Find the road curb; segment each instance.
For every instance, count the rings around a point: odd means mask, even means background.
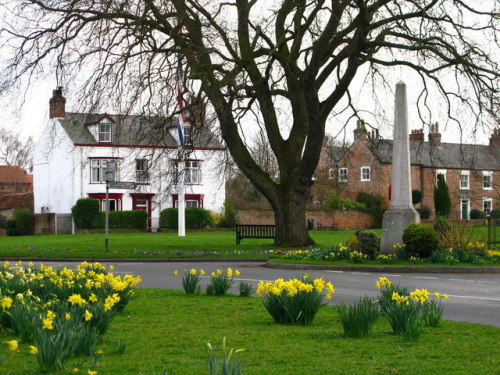
[[[164,262],[168,263],[205,262],[247,262],[264,263],[265,267],[277,269],[306,270],[323,270],[355,272],[394,273],[448,273],[452,274],[457,273],[482,274],[500,274],[500,267],[452,267],[438,267],[406,266],[377,266],[355,265],[326,265],[304,264],[279,263],[269,262],[268,259],[262,259],[252,258],[248,259],[242,258],[135,258],[94,258],[90,259],[74,258],[46,258],[0,257],[0,261],[5,261],[16,262],[20,260],[24,262],[30,261],[43,262],[81,262],[85,261],[92,262],[121,263],[130,262],[145,263]]]
[[[390,273],[459,273],[482,274],[496,274],[500,273],[500,267],[432,267],[410,266],[378,266],[348,265],[325,265],[303,264],[278,263],[266,262],[265,267],[278,269],[307,270],[327,270],[336,271],[359,272]]]

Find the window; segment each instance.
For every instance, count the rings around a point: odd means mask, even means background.
[[[328,171],[328,179],[330,180],[334,179],[334,170],[330,168]]]
[[[96,183],[105,182],[105,174],[107,162],[115,159],[90,159],[90,179],[91,183]],[[116,162],[115,180],[119,180],[118,175],[118,163]]]
[[[192,130],[192,126],[188,125],[190,126],[184,126],[183,130],[184,134],[184,144],[186,145],[190,145],[192,141],[191,136]]]
[[[147,159],[136,159],[136,182],[141,183],[148,183],[149,181],[149,164]]]
[[[483,198],[483,211],[488,215],[490,214],[493,208],[493,199],[491,198]]]
[[[446,181],[446,172],[448,171],[444,170],[437,170],[436,173],[436,186],[438,182],[438,177],[439,175],[443,175],[445,183]]]
[[[109,193],[109,211],[120,211],[122,208],[122,200],[123,194],[121,193]],[[101,211],[105,211],[106,209],[106,194],[104,193],[90,193],[88,194],[90,198],[98,199],[100,202],[100,207]]]
[[[186,200],[185,203],[185,207],[187,208],[194,207],[198,207],[198,201],[196,200]]]
[[[111,142],[111,124],[109,123],[103,123],[99,124],[99,142]]]
[[[199,207],[203,208],[203,200],[204,196],[200,194],[185,194],[185,208],[195,207]],[[172,197],[173,205],[174,209],[178,207],[178,194],[173,194]]]
[[[492,190],[493,186],[492,176],[492,172],[487,171],[483,171],[483,189],[486,190]]]
[[[361,181],[370,181],[371,178],[370,167],[361,167]]]
[[[470,172],[468,171],[461,171],[460,174],[460,189],[468,189],[470,188],[469,179]]]
[[[202,180],[201,161],[186,161],[183,173],[184,173],[184,182],[187,184],[202,184]],[[175,163],[174,178],[174,184],[178,183],[179,172],[180,174],[178,163]]]
[[[339,182],[347,182],[348,180],[348,169],[346,168],[340,168],[338,174],[339,172]]]

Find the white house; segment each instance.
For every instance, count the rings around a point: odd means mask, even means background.
[[[117,166],[116,181],[136,182],[136,188],[128,190],[109,189],[110,210],[133,210],[140,209],[148,211],[148,228],[154,231],[158,229],[160,210],[176,206],[180,177],[184,177],[186,207],[200,207],[214,211],[221,210],[225,197],[225,185],[222,160],[225,148],[207,127],[188,124],[184,129],[186,149],[186,155],[183,161],[179,159],[177,130],[176,123],[164,118],[158,118],[124,115],[66,113],[62,88],[53,91],[53,96],[50,100],[49,123],[35,147],[34,156],[34,199],[35,213],[69,213],[78,199],[92,197],[100,200],[103,210],[105,202],[105,181],[104,172],[108,161],[114,160]]]

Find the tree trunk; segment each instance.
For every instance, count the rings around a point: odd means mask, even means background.
[[[305,211],[310,192],[310,187],[302,185],[300,186],[293,186],[290,192],[280,194],[276,202],[272,203],[275,218],[276,230],[276,236],[274,245],[279,246],[304,247],[315,243],[309,235],[305,218]]]

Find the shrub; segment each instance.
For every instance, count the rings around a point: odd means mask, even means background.
[[[374,233],[369,231],[360,230],[355,232],[355,235],[359,242],[359,249],[364,253],[368,255],[371,260],[375,259],[375,253],[379,251],[380,247],[380,241]]]
[[[500,209],[492,209],[490,213],[490,217],[495,218],[500,218]]]
[[[178,210],[175,208],[169,208],[162,210],[160,213],[160,224],[161,228],[176,229],[178,228]]]
[[[260,281],[258,285],[256,293],[263,296],[263,302],[266,309],[276,323],[281,324],[310,325],[320,308],[326,304],[325,299],[330,299],[335,290],[331,283],[325,283],[323,279],[310,280],[305,274],[301,279],[293,279],[286,281],[282,279],[275,280],[273,283],[269,282]]]
[[[410,223],[403,233],[403,241],[405,245],[406,251],[409,256],[416,256],[422,258],[429,258],[433,252],[439,250],[440,240],[438,233],[431,227],[422,224]]]
[[[375,220],[375,227],[381,226],[383,215],[384,210],[388,207],[388,200],[384,197],[380,195],[363,192],[359,192],[356,197],[356,202],[363,204],[367,207],[365,211],[370,213],[374,216]]]
[[[434,191],[434,199],[435,211],[437,216],[441,216],[448,217],[451,209],[451,200],[448,187],[445,180],[444,176],[442,174],[438,174],[438,181]]]
[[[186,228],[192,228],[197,229],[209,227],[211,224],[211,217],[209,211],[202,208],[196,207],[190,207],[185,209],[185,218]]]
[[[237,223],[237,215],[236,217],[237,212],[229,203],[225,202],[221,218],[218,224],[218,227],[225,228],[235,228],[235,227]]]
[[[345,245],[351,250],[355,251],[359,251],[360,249],[360,242],[357,236],[356,235],[352,235],[346,240]]]
[[[474,209],[470,211],[470,219],[485,219],[486,217],[486,213],[477,209]]]
[[[349,306],[347,305],[342,305],[338,306],[339,317],[346,337],[366,337],[370,335],[374,323],[379,315],[378,307],[375,300],[369,297],[362,297],[354,304]]]
[[[75,224],[78,229],[91,229],[95,228],[96,223],[98,219],[99,213],[99,200],[91,198],[84,198],[78,200],[72,208],[72,213],[73,219]]]
[[[190,207],[185,209],[185,224],[186,228],[195,229],[206,228],[212,224],[212,218],[209,211],[202,208],[194,207]],[[168,208],[161,211],[160,214],[160,226],[163,228],[174,229],[178,228],[178,208]]]
[[[19,235],[32,235],[34,232],[34,216],[32,212],[26,208],[21,209],[15,209],[13,214],[17,229]]]
[[[421,208],[417,208],[416,211],[419,212],[421,220],[422,219],[429,219],[430,217],[430,209],[425,207]]]
[[[5,226],[6,230],[6,234],[9,236],[17,236],[18,234],[18,232],[16,222],[15,220],[7,220]]]
[[[115,211],[109,212],[109,228],[116,229],[146,229],[147,223],[147,212],[143,210],[135,210],[133,211]]]

